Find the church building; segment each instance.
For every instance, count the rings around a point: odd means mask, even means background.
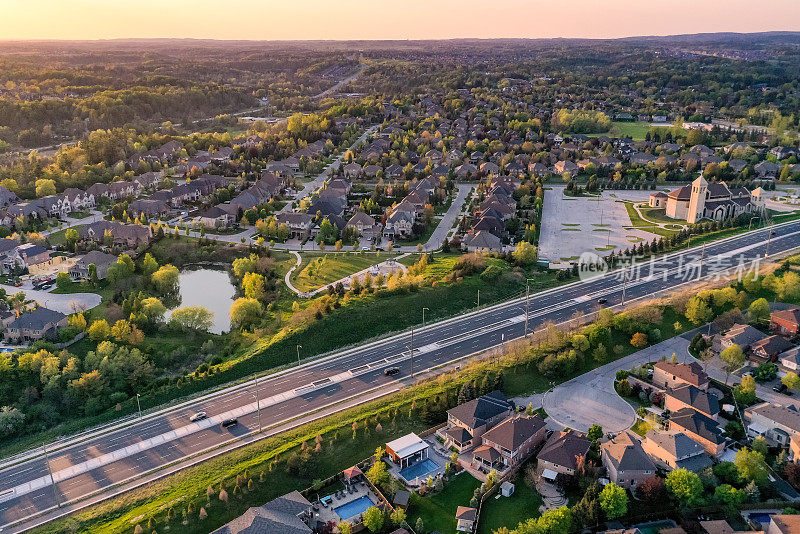
[[[685,220],[689,223],[695,223],[703,219],[720,220],[736,217],[744,213],[762,214],[765,208],[765,191],[760,187],[751,192],[743,187],[731,189],[723,182],[716,182],[710,183],[701,175],[690,184],[670,192],[666,200],[666,215],[671,218]]]

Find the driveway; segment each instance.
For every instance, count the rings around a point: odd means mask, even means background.
[[[474,187],[472,184],[458,184],[456,194],[451,203],[448,209],[439,221],[434,231],[429,239],[423,246],[423,251],[428,251],[435,250],[441,247],[448,234],[455,225],[462,214],[462,206]],[[395,246],[393,250],[402,251],[416,251],[416,246]]]
[[[543,407],[550,418],[562,426],[585,432],[594,424],[600,424],[605,432],[619,432],[631,427],[636,421],[635,409],[614,391],[613,384],[618,370],[628,370],[635,366],[656,361],[663,356],[670,358],[675,352],[680,361],[693,359],[686,352],[690,341],[681,336],[667,340],[600,367],[559,385],[544,395]]]
[[[27,298],[34,300],[44,307],[66,314],[71,314],[93,308],[100,304],[101,300],[100,294],[91,293],[54,294],[46,291],[24,289],[24,292]],[[20,292],[21,288],[10,286],[0,284],[0,289],[4,289],[8,295]]]

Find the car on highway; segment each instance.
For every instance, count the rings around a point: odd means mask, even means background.
[[[225,428],[232,426],[234,426],[238,424],[238,419],[234,418],[230,418],[223,421],[221,424],[222,427]]]
[[[392,376],[399,373],[400,371],[399,367],[391,367],[384,369],[384,374],[387,376]]]
[[[195,422],[199,421],[206,418],[207,416],[206,412],[202,411],[194,414],[190,417],[190,421]]]
[[[605,304],[609,301],[605,298],[601,298],[597,299],[597,304]]]

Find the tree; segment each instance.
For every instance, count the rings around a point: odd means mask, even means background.
[[[648,345],[648,339],[647,334],[642,333],[637,331],[632,337],[630,342],[633,347],[638,348],[642,348]]]
[[[720,354],[720,359],[725,362],[726,380],[730,373],[741,367],[745,363],[746,358],[741,348],[735,343],[724,349]]]
[[[56,182],[52,179],[46,179],[42,178],[35,181],[35,195],[39,198],[56,194]]]
[[[71,280],[69,274],[65,272],[59,272],[56,276],[56,284],[59,290],[64,290],[68,288],[71,284]]]
[[[382,530],[385,520],[384,514],[380,509],[375,506],[372,506],[363,513],[363,525],[369,530],[374,533]]]
[[[345,521],[336,524],[340,534],[351,534],[352,532],[352,525]]]
[[[245,328],[258,322],[263,313],[263,309],[260,302],[251,298],[244,297],[236,300],[231,306],[230,314],[231,324],[238,327]]]
[[[670,472],[667,477],[665,483],[669,493],[683,505],[693,505],[699,502],[702,495],[703,489],[702,482],[697,474],[684,468],[679,468]]]
[[[266,294],[265,284],[265,280],[262,275],[255,273],[246,273],[243,278],[242,286],[246,297],[251,299],[260,300],[264,298]]]
[[[170,317],[169,322],[170,326],[176,327],[182,329],[189,330],[208,331],[213,324],[214,313],[201,306],[186,306],[173,311]]]
[[[752,404],[755,400],[756,383],[754,377],[750,375],[743,375],[740,384],[734,387],[734,395],[738,403],[747,405]]]
[[[17,407],[4,406],[0,411],[0,435],[6,438],[11,436],[17,432],[22,426],[25,416]]]
[[[393,525],[397,527],[401,527],[405,523],[406,519],[406,514],[404,510],[400,508],[398,508],[392,512],[390,516],[390,519]]]
[[[525,241],[521,241],[517,245],[512,255],[516,263],[523,266],[532,264],[537,261],[538,253],[537,247]]]
[[[154,273],[159,269],[159,265],[151,253],[146,253],[142,262],[142,271],[145,276],[150,276]]]
[[[641,499],[652,503],[661,501],[666,495],[666,487],[662,478],[657,476],[652,476],[647,478],[637,485],[636,488],[637,496]]]
[[[713,312],[709,306],[705,299],[695,296],[689,300],[686,309],[685,315],[690,321],[696,325],[704,324],[710,320],[713,315]]]
[[[171,293],[177,291],[179,280],[179,271],[175,266],[168,264],[163,266],[162,266],[151,275],[151,281],[156,289],[162,294]]]
[[[606,485],[601,492],[599,496],[600,505],[608,519],[614,519],[627,513],[628,501],[627,493],[624,489],[612,482]]]
[[[365,474],[367,478],[373,485],[381,487],[387,487],[391,480],[391,477],[384,461],[375,461]]]
[[[761,323],[766,322],[769,318],[771,313],[768,301],[764,298],[759,298],[751,303],[748,309],[748,313],[751,321],[755,323]]]
[[[603,437],[603,430],[601,426],[597,424],[593,424],[589,430],[587,434],[587,438],[592,441],[596,441]]]
[[[103,341],[107,339],[111,336],[111,327],[105,319],[101,319],[93,322],[89,328],[87,332],[89,336],[93,341],[98,342]]]
[[[747,496],[742,490],[739,490],[728,484],[723,484],[716,487],[714,493],[714,499],[724,506],[735,507],[741,504],[746,500]]]
[[[161,322],[166,312],[166,308],[162,302],[157,298],[153,297],[149,297],[141,301],[141,314],[146,318],[149,323],[156,324]]]
[[[782,383],[789,389],[792,390],[798,389],[800,386],[800,378],[796,373],[789,371],[785,376],[781,378]]]
[[[72,228],[68,228],[65,232],[64,236],[67,245],[69,249],[73,251],[75,250],[75,246],[79,238],[79,235],[76,229]]]
[[[733,461],[742,480],[752,481],[760,486],[764,485],[770,480],[766,463],[762,454],[754,450],[749,449],[746,447],[738,450]]]

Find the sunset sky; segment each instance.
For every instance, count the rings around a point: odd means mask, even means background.
[[[749,32],[776,30],[800,30],[800,0],[553,0],[396,0],[238,0],[234,2],[211,0],[0,0],[0,39],[91,39],[167,37],[274,40],[293,39],[398,39],[526,37],[611,37],[728,31]]]

